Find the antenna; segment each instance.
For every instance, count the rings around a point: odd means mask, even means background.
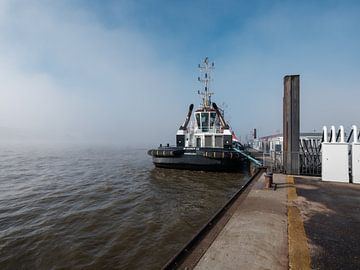
[[[212,81],[211,76],[211,72],[215,67],[214,68],[214,63],[213,61],[210,65],[209,61],[209,57],[205,57],[203,63],[198,65],[198,66],[200,70],[200,77],[198,77],[198,81],[204,84],[204,91],[198,91],[198,95],[202,95],[203,104],[202,104],[204,108],[209,108],[211,105],[211,95],[215,94],[214,93],[210,92],[210,82]]]

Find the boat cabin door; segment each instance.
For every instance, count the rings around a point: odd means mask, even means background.
[[[198,137],[196,139],[196,147],[201,147],[201,139],[202,138]]]

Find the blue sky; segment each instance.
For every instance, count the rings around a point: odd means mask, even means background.
[[[301,74],[301,131],[321,130],[323,125],[344,125],[347,129],[353,124],[359,125],[360,76],[360,4],[356,1],[149,1],[145,0],[99,1],[47,1],[43,0],[25,1],[1,0],[0,5],[0,118],[1,139],[13,138],[25,139],[110,142],[125,145],[135,145],[139,140],[144,145],[173,142],[176,130],[183,120],[189,103],[199,104],[200,100],[196,93],[200,86],[196,80],[198,74],[197,65],[206,55],[215,62],[213,89],[215,93],[213,100],[220,104],[225,103],[225,113],[236,133],[243,138],[254,128],[258,129],[260,135],[268,135],[281,131],[283,77],[288,74]]]

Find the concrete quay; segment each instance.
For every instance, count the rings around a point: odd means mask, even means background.
[[[293,205],[299,209],[306,233],[308,247],[310,251],[311,265],[311,269],[360,269],[360,185],[356,184],[327,182],[324,182],[319,179],[315,180],[313,178],[301,177],[294,177],[297,195],[297,199],[293,201]]]
[[[196,248],[191,254],[201,254],[197,259],[193,258],[190,264],[186,261],[177,268],[202,270],[211,269],[360,269],[360,185],[323,182],[319,178],[309,177],[290,176],[279,174],[274,174],[274,183],[276,183],[276,189],[264,189],[265,183],[264,175],[254,180],[247,193],[242,196],[241,201],[236,207],[231,216],[213,238],[206,251],[199,252]],[[210,241],[205,237],[203,241]]]
[[[199,270],[212,269],[286,269],[288,265],[287,221],[287,209],[286,202],[287,198],[286,179],[283,175],[275,175],[274,180],[278,185],[277,191],[264,190],[264,176],[260,177],[253,186],[246,198],[236,211],[196,266],[195,269]]]

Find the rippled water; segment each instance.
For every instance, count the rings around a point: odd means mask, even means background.
[[[150,157],[146,155],[146,149],[124,149],[105,147],[95,147],[1,145],[0,150],[0,269],[158,269],[165,264],[248,178],[247,174],[197,172],[159,169],[153,167]]]

